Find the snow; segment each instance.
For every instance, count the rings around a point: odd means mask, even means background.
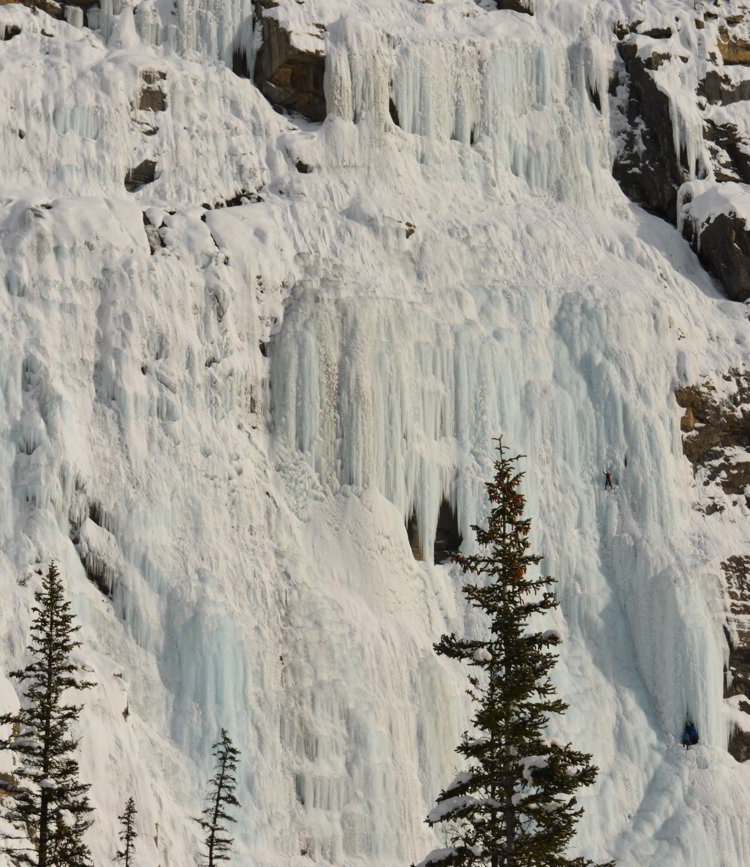
[[[40,741],[36,738],[24,737],[20,737],[15,739],[14,740],[14,745],[20,748],[28,748],[32,749],[37,747],[40,745]]]
[[[424,859],[417,864],[416,867],[431,867],[429,866],[444,863],[450,859],[456,857],[460,852],[454,847],[441,848],[443,849],[434,850]]]
[[[451,859],[458,857],[463,857],[461,850],[455,847],[448,847],[434,850],[424,859],[414,866],[417,867],[431,867],[431,865],[437,865],[451,863]],[[482,848],[479,846],[471,846],[467,849],[478,856],[482,855]]]
[[[427,818],[430,823],[435,823],[440,821],[444,818],[458,811],[469,810],[474,807],[482,805],[486,802],[471,796],[454,796],[441,801],[429,811]]]
[[[750,191],[746,185],[732,182],[717,184],[707,181],[695,181],[684,185],[680,190],[681,203],[677,204],[682,221],[689,218],[697,229],[703,228],[720,214],[736,215],[747,225],[750,221]]]
[[[463,771],[455,776],[451,782],[446,788],[446,792],[454,791],[457,787],[466,785],[471,782],[475,775],[473,772],[469,772]]]
[[[235,863],[264,867],[392,867],[417,860],[440,842],[423,821],[446,781],[463,770],[453,750],[468,724],[464,671],[433,653],[432,644],[447,630],[477,634],[456,567],[431,565],[437,514],[444,496],[455,508],[468,550],[471,523],[481,519],[497,434],[523,454],[534,548],[557,579],[561,611],[534,627],[565,635],[553,681],[571,709],[548,733],[594,755],[600,779],[579,798],[585,810],[574,852],[627,867],[743,867],[750,862],[749,773],[724,751],[735,711],[723,702],[722,558],[748,550],[745,527],[725,512],[706,518],[691,507],[700,494],[682,450],[674,388],[747,363],[749,328],[744,307],[724,300],[676,230],[627,203],[610,177],[611,141],[606,104],[614,19],[638,4],[543,2],[534,17],[484,11],[469,0],[280,3],[302,38],[316,21],[328,27],[326,91],[333,113],[322,125],[282,116],[226,66],[235,45],[252,46],[249,6],[235,0],[146,4],[102,6],[98,32],[2,5],[0,24],[20,24],[22,32],[2,45],[0,150],[6,168],[0,185],[0,582],[0,707],[19,706],[9,671],[24,663],[33,591],[49,558],[58,558],[82,629],[80,659],[94,670],[81,722],[81,768],[98,813],[90,837],[96,863],[109,863],[118,814],[131,793],[139,809],[142,863],[191,864],[204,782],[211,774],[210,746],[223,725],[242,752]],[[134,109],[145,70],[165,71],[166,112]],[[133,194],[123,188],[125,173],[147,157],[158,162],[158,178]],[[701,748],[684,752],[677,742],[688,710],[701,732]],[[113,577],[111,601],[87,578],[81,556]],[[659,0],[654,16],[685,12],[679,39],[689,41],[693,9]],[[414,561],[403,524],[415,510],[425,561]],[[614,496],[602,490],[601,471],[611,467],[620,480]],[[257,194],[238,207],[203,209],[243,192]],[[143,211],[165,244],[151,254]],[[402,127],[393,124],[387,107],[392,85]],[[676,112],[686,82],[672,71]],[[605,103],[599,113],[586,92],[593,87]],[[680,135],[697,134],[690,114]]]
[[[473,655],[474,661],[481,662],[488,662],[492,660],[492,654],[485,648],[478,648]]]

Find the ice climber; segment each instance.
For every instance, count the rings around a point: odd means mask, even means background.
[[[682,743],[687,750],[692,745],[696,745],[699,741],[699,736],[695,726],[689,719],[686,723],[682,739]]]
[[[605,476],[605,489],[609,488],[613,490],[612,478],[612,474],[607,471],[602,471]]]

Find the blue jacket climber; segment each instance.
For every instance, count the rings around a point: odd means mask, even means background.
[[[699,741],[699,736],[696,727],[691,721],[687,721],[685,727],[682,739],[682,743],[687,750],[692,745],[696,745]]]

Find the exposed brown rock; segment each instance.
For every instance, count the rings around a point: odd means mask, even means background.
[[[704,122],[704,138],[708,142],[714,168],[716,180],[720,182],[730,181],[750,183],[750,144],[739,131],[736,125],[730,123],[718,124],[709,119]]]
[[[267,99],[275,106],[296,111],[313,121],[323,121],[327,114],[324,91],[325,56],[322,49],[318,52],[302,51],[293,45],[289,32],[284,29],[275,18],[265,16],[260,19],[262,31],[262,44],[257,53],[254,74],[255,83]]]
[[[737,301],[744,301],[750,298],[750,233],[743,219],[732,213],[721,213],[697,229],[688,218],[683,225],[683,234],[696,251],[703,265],[721,281],[728,298]]]
[[[626,114],[629,129],[624,145],[616,157],[613,167],[614,176],[627,196],[648,210],[674,223],[676,219],[677,190],[690,176],[685,154],[675,154],[672,115],[669,98],[657,85],[645,61],[638,57],[636,45],[631,41],[620,42],[618,48],[629,83],[628,100]],[[658,64],[658,57],[651,64]]]
[[[654,39],[666,39],[671,37],[673,32],[670,27],[664,27],[662,28],[652,28],[648,30],[642,31],[642,35],[644,35]]]
[[[725,697],[740,696],[750,699],[750,556],[733,556],[721,564],[726,582],[726,589],[730,602],[729,630],[727,630],[727,641],[729,649],[729,656],[725,674]],[[739,728],[735,728],[730,734],[728,750],[737,760],[743,762],[750,759],[750,731],[746,732]],[[748,728],[750,728],[750,701],[738,701],[739,710],[747,715]]]
[[[146,87],[141,90],[139,98],[138,107],[140,110],[159,111],[164,111],[167,107],[166,95],[161,89],[154,87]]]
[[[56,0],[15,0],[33,10],[38,10],[44,12],[53,18],[60,19],[64,19],[64,5]]]
[[[135,191],[145,184],[152,183],[155,179],[156,162],[149,159],[145,159],[137,166],[129,170],[126,174],[124,182],[126,189],[131,192]]]
[[[750,41],[741,38],[731,33],[725,29],[720,30],[717,42],[722,59],[725,65],[746,65],[750,64]]]
[[[699,84],[697,94],[707,99],[710,104],[727,105],[750,99],[750,79],[746,79],[736,83],[726,74],[717,69],[712,69],[707,72],[705,77]]]
[[[167,101],[165,92],[160,85],[166,78],[166,73],[161,70],[150,70],[142,70],[141,77],[145,85],[140,92],[138,107],[140,110],[159,111],[164,111],[167,107]]]
[[[165,80],[166,80],[167,74],[164,70],[152,69],[141,70],[141,78],[145,84],[157,84]]]
[[[684,452],[695,468],[704,467],[707,476],[706,485],[715,482],[728,494],[743,494],[746,485],[750,483],[750,461],[737,461],[736,446],[746,450],[750,460],[750,370],[732,369],[721,377],[735,386],[728,396],[720,396],[715,386],[710,383],[682,387],[676,391],[677,403],[686,410],[681,422]],[[747,726],[734,726],[730,734],[727,751],[740,762],[750,759],[750,556],[732,556],[721,564],[729,610],[724,630],[728,651],[728,659],[725,667],[724,698],[743,697],[732,702],[736,712],[747,715]],[[724,510],[722,504],[714,502],[704,509],[706,516]],[[731,457],[727,455],[728,448],[735,451]]]
[[[531,15],[534,15],[533,0],[495,0],[498,9],[508,10]]]
[[[696,419],[694,411],[692,407],[688,406],[685,413],[680,422],[681,431],[686,432],[692,432],[695,428]]]
[[[715,387],[709,383],[685,386],[677,389],[675,394],[678,405],[687,411],[681,420],[681,429],[686,434],[683,438],[683,452],[696,469],[702,467],[706,469],[708,483],[715,480],[728,495],[744,495],[744,490],[750,483],[750,371],[733,369],[724,375],[725,381],[734,381],[736,389],[731,400],[718,399]],[[747,461],[727,458],[726,452],[735,446],[748,451]]]
[[[643,65],[645,69],[652,71],[656,71],[674,56],[669,52],[664,52],[652,51],[651,54],[643,59]]]
[[[640,20],[627,21],[619,20],[614,23],[613,31],[618,40],[623,40],[630,34],[638,32],[638,28],[643,22]]]
[[[750,141],[740,123],[733,123],[706,108],[707,104],[724,106],[750,99],[750,75],[744,80],[736,80],[723,69],[718,52],[710,51],[700,58],[694,58],[663,43],[640,58],[638,48],[644,36],[663,40],[675,35],[672,27],[646,29],[643,21],[620,21],[614,26],[621,63],[610,86],[610,94],[615,97],[613,104],[624,116],[624,133],[620,134],[618,152],[613,163],[613,175],[629,198],[651,212],[677,225],[677,192],[684,182],[705,177],[709,168],[701,156],[695,165],[689,165],[686,147],[675,153],[675,141],[683,141],[685,136],[675,135],[673,118],[675,114],[669,95],[657,86],[663,66],[676,60],[707,70],[696,91],[696,108],[704,113],[704,139],[716,182],[750,183]],[[735,300],[750,299],[750,235],[743,220],[728,211],[699,227],[683,220],[683,232],[707,269],[723,284],[727,296]],[[724,63],[750,63],[750,40],[746,40],[730,27],[749,20],[745,13],[729,17],[703,9],[702,13],[709,26],[720,17],[719,44]],[[620,95],[626,86],[627,101],[623,106]],[[665,91],[670,90],[665,79]]]

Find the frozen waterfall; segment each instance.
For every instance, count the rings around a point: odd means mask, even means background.
[[[725,752],[730,722],[723,703],[724,605],[717,564],[746,548],[743,505],[707,520],[693,508],[696,484],[683,454],[675,387],[747,363],[749,333],[745,307],[724,300],[676,230],[628,203],[613,181],[608,86],[614,55],[608,29],[626,2],[600,3],[594,15],[573,2],[543,3],[536,18],[482,9],[471,0],[283,1],[269,10],[304,45],[313,29],[325,46],[327,119],[319,124],[275,112],[249,80],[231,74],[232,53],[256,48],[249,0],[102,4],[96,30],[38,16],[14,4],[0,7],[0,23],[21,28],[0,46],[5,73],[0,80],[0,146],[8,165],[0,193],[0,517],[0,710],[20,700],[7,673],[22,661],[38,568],[58,558],[82,627],[80,656],[99,685],[86,699],[81,759],[98,814],[91,840],[97,864],[111,861],[117,813],[130,793],[137,798],[143,862],[179,867],[192,862],[203,781],[210,775],[209,745],[224,725],[242,752],[235,862],[248,867],[395,867],[418,859],[437,842],[422,820],[459,765],[453,749],[467,721],[463,673],[432,652],[442,631],[475,628],[455,567],[431,563],[442,501],[450,503],[466,545],[485,512],[484,491],[497,434],[524,455],[534,546],[559,581],[561,657],[554,679],[570,710],[551,732],[594,754],[600,778],[580,799],[586,809],[574,851],[629,867],[747,867],[749,771]],[[687,711],[699,727],[702,745],[686,753],[677,743]],[[154,180],[128,193],[123,180],[144,160],[154,163]],[[143,87],[157,79],[164,110],[139,108]],[[413,514],[424,560],[414,560],[405,525]],[[602,471],[614,473],[615,491],[604,491]]]

